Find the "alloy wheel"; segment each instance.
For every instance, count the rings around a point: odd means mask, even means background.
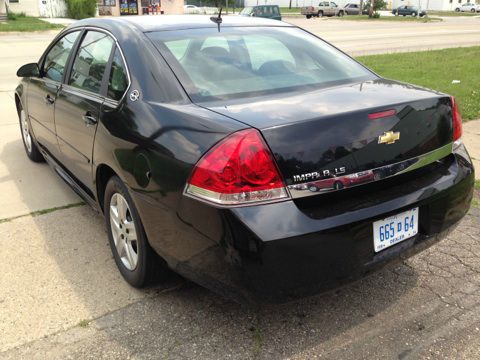
[[[28,121],[24,110],[22,109],[20,113],[20,117],[22,129],[23,140],[29,154],[32,152],[32,140],[29,129]]]
[[[136,230],[132,213],[125,198],[120,193],[116,193],[111,197],[110,204],[110,222],[112,235],[117,253],[123,264],[128,270],[132,271],[136,269],[138,262],[139,250]]]

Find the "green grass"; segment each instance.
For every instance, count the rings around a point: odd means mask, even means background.
[[[463,12],[447,11],[428,11],[428,15],[431,16],[439,16],[448,17],[467,16],[471,16],[480,15],[480,13]]]
[[[366,21],[388,21],[411,22],[424,23],[438,21],[436,22],[444,21],[440,18],[432,17],[431,16],[425,17],[419,18],[421,17],[403,16],[381,16],[378,18],[369,18],[368,15],[346,15],[342,17],[335,17],[335,19],[343,20]]]
[[[34,17],[30,17],[16,14],[16,15],[10,16],[10,19],[4,22],[0,22],[0,32],[9,32],[16,31],[20,32],[39,31],[57,29],[64,27],[62,25],[52,24]]]
[[[480,190],[480,180],[475,180],[475,189]]]
[[[455,96],[458,102],[463,120],[480,119],[480,73],[479,69],[480,47],[476,47],[458,48],[397,54],[386,54],[357,57],[358,60],[383,77],[410,83],[436,90]],[[452,80],[461,80],[460,84],[452,84]]]

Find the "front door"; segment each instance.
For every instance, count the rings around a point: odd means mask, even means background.
[[[32,130],[38,142],[44,146],[55,156],[57,156],[58,148],[55,132],[54,109],[58,91],[62,82],[69,57],[73,47],[81,31],[73,31],[60,38],[48,51],[40,65],[40,77],[36,78],[30,78],[27,101],[28,113]]]
[[[110,60],[114,44],[114,40],[106,33],[91,30],[86,32],[81,42],[72,64],[72,68],[67,75],[67,79],[58,93],[55,109],[55,118],[57,134],[61,155],[61,160],[72,174],[87,188],[92,189],[93,183],[92,172],[92,163],[93,145],[97,124],[100,114],[100,110],[106,91],[105,71]]]

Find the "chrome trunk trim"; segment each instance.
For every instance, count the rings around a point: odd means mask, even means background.
[[[293,199],[316,195],[320,193],[328,193],[369,183],[412,171],[428,165],[445,157],[452,153],[454,143],[450,143],[435,150],[417,157],[373,169],[363,171],[339,176],[335,176],[306,182],[289,185],[287,187],[290,195]]]

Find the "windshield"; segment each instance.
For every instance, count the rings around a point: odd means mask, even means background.
[[[239,14],[242,15],[250,15],[252,12],[253,8],[251,7],[247,7],[243,9]]]
[[[374,79],[375,75],[349,57],[312,35],[300,29],[292,27],[223,27],[220,32],[215,28],[156,32],[147,34],[152,40],[169,64],[194,102],[255,96],[280,92],[313,89]]]

